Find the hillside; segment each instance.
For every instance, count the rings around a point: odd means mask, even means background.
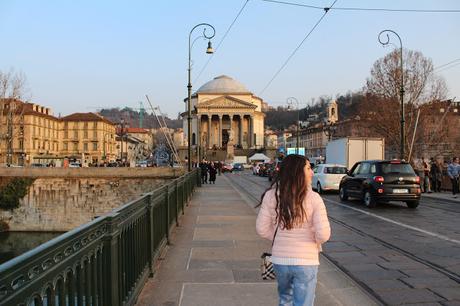
[[[123,119],[128,122],[130,127],[140,127],[140,115],[139,111],[126,107],[122,109],[116,108],[106,109],[102,109],[99,113],[111,121],[115,123],[119,122]],[[156,118],[153,114],[148,113],[144,113],[142,124],[142,128],[160,128]],[[165,121],[168,127],[174,129],[182,127],[182,119],[171,119],[165,116]]]

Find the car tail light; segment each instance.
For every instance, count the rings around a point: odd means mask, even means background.
[[[420,177],[418,176],[416,176],[415,181],[418,185],[420,182]]]
[[[401,160],[398,160],[394,159],[396,160],[391,160],[390,163],[393,164],[401,164]]]
[[[384,193],[384,189],[380,188],[378,190],[379,195],[380,194]]]
[[[416,191],[417,194],[420,194],[421,193],[421,189],[419,187]]]
[[[375,182],[383,183],[384,181],[384,177],[380,176],[374,176],[373,179]]]
[[[279,171],[279,167],[276,167],[276,171]]]

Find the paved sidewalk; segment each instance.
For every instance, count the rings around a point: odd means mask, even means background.
[[[216,185],[205,185],[196,191],[180,222],[180,226],[174,230],[171,239],[172,243],[166,251],[154,277],[148,281],[138,299],[137,305],[172,306],[198,306],[217,305],[221,306],[250,305],[277,305],[276,283],[272,281],[261,281],[259,267],[260,261],[259,257],[262,252],[269,249],[270,243],[258,237],[255,231],[255,222],[256,214],[253,208],[230,183],[228,179],[223,175],[217,177]],[[350,279],[322,256],[320,266],[315,305],[377,305],[375,301],[363,291]]]
[[[457,198],[454,198],[452,192],[444,191],[443,192],[423,193],[422,196],[422,200],[424,197],[428,198],[442,200],[447,200],[453,202],[459,203],[460,205],[460,194],[457,195]]]

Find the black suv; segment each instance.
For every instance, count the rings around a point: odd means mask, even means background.
[[[419,204],[421,192],[420,185],[420,179],[415,173],[410,164],[404,161],[396,160],[370,160],[358,162],[354,165],[341,180],[339,187],[339,195],[341,200],[345,201],[350,197],[360,198],[368,208],[376,207],[377,202],[382,201],[404,201],[409,208],[416,208]]]

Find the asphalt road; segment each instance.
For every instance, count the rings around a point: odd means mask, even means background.
[[[328,193],[322,195],[327,208],[332,230],[332,238],[324,245],[324,255],[328,258],[383,304],[394,305],[410,304],[437,305],[460,305],[460,204],[450,201],[422,198],[418,209],[409,209],[404,203],[392,202],[380,205],[372,209],[367,208],[357,200],[341,202],[337,193]],[[267,178],[255,176],[249,171],[226,174],[234,185],[247,195],[249,200],[256,205],[265,189],[270,185]]]

